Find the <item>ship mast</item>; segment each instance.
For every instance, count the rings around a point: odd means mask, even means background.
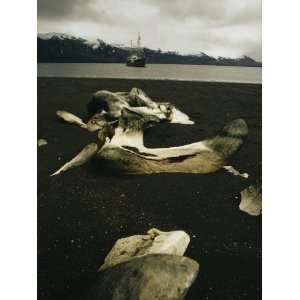
[[[138,34],[137,43],[137,47],[140,48],[141,48],[141,37],[139,32]]]

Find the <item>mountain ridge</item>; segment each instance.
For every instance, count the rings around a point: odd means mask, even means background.
[[[125,63],[127,57],[131,48],[124,46],[117,46],[109,44],[101,39],[89,40],[71,35],[67,34],[50,32],[51,33],[38,33],[37,38],[37,59],[38,63]],[[208,55],[200,50],[198,54],[188,54],[184,55],[171,51],[154,50],[146,47],[143,47],[147,60],[148,64],[154,63],[157,64],[177,64],[200,65],[244,66],[253,67],[261,67],[262,64],[247,56],[236,58],[232,58],[220,57],[216,58]]]

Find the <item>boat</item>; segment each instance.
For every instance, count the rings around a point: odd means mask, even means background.
[[[145,54],[142,47],[141,46],[141,37],[139,32],[137,40],[137,46],[135,47],[133,47],[132,42],[131,40],[131,46],[129,54],[126,61],[126,65],[130,67],[145,67],[146,65],[146,59]]]

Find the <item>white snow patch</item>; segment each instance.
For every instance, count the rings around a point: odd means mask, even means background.
[[[45,40],[49,40],[54,38],[62,40],[65,39],[77,39],[76,37],[68,34],[60,33],[51,32],[47,33],[38,33],[38,38]]]
[[[95,50],[99,48],[103,48],[104,45],[105,47],[105,43],[104,41],[100,39],[95,39],[97,40],[85,40],[84,43],[89,46],[93,48]]]
[[[38,38],[42,39],[43,40],[57,39],[64,40],[64,39],[79,40],[83,42],[83,43],[89,46],[95,50],[99,48],[103,48],[106,44],[104,41],[98,38],[93,40],[89,40],[84,38],[76,37],[72,35],[63,33],[50,32],[48,33],[38,33]]]

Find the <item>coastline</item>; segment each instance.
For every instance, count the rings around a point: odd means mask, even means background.
[[[79,78],[107,78],[122,79],[165,80],[186,81],[209,82],[228,82],[232,83],[236,82],[249,83],[261,83],[262,79],[262,68],[258,67],[223,66],[203,65],[191,65],[169,64],[165,65],[159,64],[150,64],[143,68],[132,68],[128,67],[124,64],[102,63],[83,63],[79,64],[75,63],[43,63],[37,65],[37,71],[38,77]]]
[[[44,76],[38,76],[39,79],[43,79],[50,78],[55,79],[59,78],[66,79],[70,79],[74,78],[79,79],[104,79],[129,80],[137,80],[162,81],[183,82],[187,82],[212,83],[216,83],[237,84],[247,84],[262,85],[262,82],[256,81],[258,82],[248,81],[237,81],[231,80],[233,81],[206,80],[187,79],[171,78],[145,78],[129,77],[125,78],[119,77],[112,77],[104,76],[106,77],[92,76],[84,76],[80,75],[68,76],[54,76],[50,75],[48,76],[42,75]]]
[[[105,256],[118,238],[143,233],[154,226],[165,231],[180,229],[185,230],[192,238],[186,254],[200,263],[200,272],[186,299],[190,300],[204,298],[229,300],[240,299],[261,299],[261,217],[250,217],[238,209],[240,191],[261,175],[261,84],[149,79],[69,78],[38,77],[38,137],[47,139],[48,145],[37,149],[38,161],[38,291],[39,299],[82,299],[85,290],[91,283]],[[98,90],[126,91],[135,86],[141,88],[154,100],[170,101],[186,113],[197,123],[191,127],[177,124],[165,124],[145,131],[145,144],[150,147],[165,147],[181,145],[211,136],[230,120],[243,117],[249,126],[249,135],[246,142],[230,162],[237,170],[250,173],[250,178],[246,180],[222,171],[206,175],[184,174],[163,174],[139,176],[115,176],[98,169],[93,162],[57,177],[49,177],[51,172],[78,153],[84,145],[94,140],[95,136],[79,128],[56,121],[55,110],[64,109],[84,118],[86,114],[86,103],[90,100],[92,93]]]

